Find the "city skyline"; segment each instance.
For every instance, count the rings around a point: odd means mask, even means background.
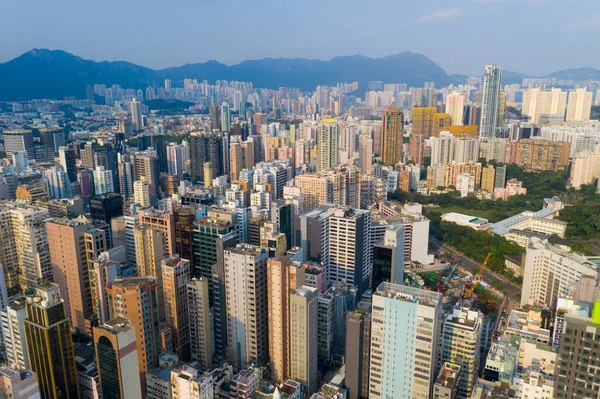
[[[354,10],[365,6],[357,0],[341,3],[337,0],[317,4],[312,2],[279,4],[275,2],[229,0],[213,4],[204,2],[185,2],[167,7],[155,1],[141,3],[136,1],[123,5],[113,0],[83,6],[65,7],[50,7],[37,0],[26,5],[13,2],[0,6],[2,15],[12,15],[0,27],[0,36],[12,39],[0,41],[0,62],[5,62],[33,48],[59,48],[93,60],[123,60],[154,68],[217,60],[229,65],[252,59],[297,57],[328,60],[335,56],[358,54],[371,57],[379,57],[406,51],[418,52],[429,56],[451,74],[479,74],[481,64],[501,63],[507,70],[535,76],[543,76],[562,69],[600,66],[600,59],[592,52],[582,52],[577,49],[593,46],[593,33],[600,30],[598,19],[600,4],[584,0],[575,8],[560,8],[558,0],[462,0],[447,4],[432,2],[424,6],[384,0],[370,2],[373,12],[385,8],[388,12],[377,12],[378,28],[366,31],[352,29],[350,34],[344,34],[344,29],[364,25],[366,14]],[[244,15],[252,24],[221,24],[236,15]],[[173,23],[184,15],[197,15],[201,23]],[[316,22],[324,15],[331,15],[330,22],[315,29]],[[107,30],[105,16],[113,9],[111,29]],[[475,50],[469,57],[457,57],[457,51]],[[339,35],[334,44],[321,38]],[[248,35],[255,36],[257,40],[233,40]],[[520,26],[520,29],[501,29],[501,26]],[[135,24],[136,19],[157,23]],[[65,23],[56,25],[53,17],[61,19]],[[498,22],[490,24],[490,14]],[[260,23],[261,19],[275,23]],[[397,15],[404,17],[398,22]]]

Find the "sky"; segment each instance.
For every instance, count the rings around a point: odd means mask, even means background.
[[[5,62],[33,48],[61,49],[91,60],[127,61],[153,68],[159,68],[215,60],[231,65],[244,60],[268,57],[296,57],[328,60],[336,56],[357,54],[378,57],[409,51],[426,55],[451,74],[481,75],[485,64],[496,63],[509,70],[539,77],[561,69],[584,67],[600,68],[600,0],[284,0],[26,0],[0,0],[0,62]]]

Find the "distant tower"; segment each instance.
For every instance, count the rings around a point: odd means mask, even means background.
[[[144,126],[142,111],[142,104],[134,98],[133,99],[130,104],[130,109],[132,126],[134,131],[142,131]]]
[[[170,79],[165,79],[164,83],[165,89],[168,93],[172,88],[172,83]]]
[[[225,102],[221,105],[221,130],[224,132],[230,132],[231,128],[231,120],[230,109],[229,105]]]
[[[339,163],[339,141],[340,129],[335,119],[328,119],[322,121],[319,126],[317,140],[318,156],[317,167],[318,171],[328,170],[336,167]]]
[[[397,163],[401,160],[403,143],[403,120],[404,120],[402,111],[395,108],[391,108],[384,112],[382,121],[383,131],[382,135],[383,139],[383,154],[382,158],[384,163],[393,165]]]
[[[479,134],[480,138],[492,138],[496,136],[496,132],[500,110],[500,100],[502,68],[496,65],[486,65],[485,70],[483,86],[482,106],[481,115],[480,130]]]

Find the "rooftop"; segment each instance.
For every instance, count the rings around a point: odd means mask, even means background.
[[[460,373],[461,366],[450,362],[445,362],[436,379],[434,384],[447,387],[453,390],[457,384],[459,371]]]
[[[376,296],[382,296],[397,300],[401,300],[407,302],[411,302],[427,306],[435,307],[442,302],[442,293],[433,292],[386,282],[382,282],[374,294]]]

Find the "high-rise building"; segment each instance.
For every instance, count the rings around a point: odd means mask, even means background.
[[[531,88],[523,93],[523,101],[522,114],[529,117],[529,121],[539,125],[542,115],[548,116],[551,115],[558,118],[560,120],[564,120],[567,103],[567,92],[564,92],[560,89],[553,88],[551,91],[541,91],[540,88]]]
[[[373,294],[372,301],[373,306],[371,334],[369,399],[410,397],[428,399],[432,397],[431,392],[435,376],[441,335],[442,294],[383,282]]]
[[[418,134],[411,134],[409,141],[409,153],[412,160],[418,165],[422,164],[423,156],[423,136]]]
[[[303,385],[305,394],[305,398],[310,396],[315,393],[318,387],[317,349],[318,345],[317,334],[318,291],[314,288],[305,286],[301,286],[290,293],[289,302],[289,319],[290,327],[289,331],[290,335],[289,341],[290,345],[290,377]]]
[[[25,325],[26,313],[26,298],[22,297],[14,300],[14,302],[8,305],[6,311],[2,311],[2,323],[4,343],[6,352],[6,358],[9,364],[13,364],[20,369],[31,369],[26,339]]]
[[[213,387],[213,379],[211,375],[206,373],[202,373],[197,369],[183,363],[181,366],[172,369],[170,378],[172,394],[172,399],[211,399],[216,396],[214,390],[218,388],[217,386]],[[235,396],[241,399],[246,396]]]
[[[481,115],[479,136],[482,138],[491,138],[496,137],[496,130],[498,126],[500,107],[502,67],[495,65],[486,65],[485,68],[484,75],[482,101]]]
[[[217,133],[207,133],[193,132],[190,137],[189,141],[190,149],[190,176],[193,181],[205,181],[204,167],[205,163],[210,162],[211,174],[214,178],[225,174],[224,165],[229,165],[229,144],[225,146],[226,142],[225,138]]]
[[[52,281],[52,268],[48,246],[47,233],[43,221],[48,218],[48,210],[28,205],[12,203],[0,204],[0,226],[2,226],[2,244],[4,249],[0,253],[0,264],[4,266],[7,289],[20,285],[22,289],[31,288],[33,289],[44,281]]]
[[[446,96],[446,100],[445,113],[451,116],[451,122],[452,126],[463,126],[464,109],[466,98],[466,94],[458,92],[454,92]]]
[[[453,363],[460,366],[458,390],[457,398],[467,399],[470,398],[479,374],[479,366],[481,355],[481,336],[484,322],[482,313],[466,308],[454,309],[453,313],[447,316],[443,326],[442,355],[442,361]]]
[[[144,127],[144,119],[142,111],[142,104],[134,98],[130,104],[130,108],[131,120],[133,131],[142,131]]]
[[[570,252],[559,246],[550,244],[547,240],[541,240],[533,237],[526,250],[521,301],[521,306],[529,305],[536,306],[546,306],[554,308],[559,295],[568,293],[569,284],[579,281],[584,276],[598,276],[597,267],[583,255]]]
[[[228,347],[230,348],[230,361],[235,367],[244,368],[251,364],[261,365],[266,363],[268,355],[267,284],[267,265],[268,253],[265,248],[258,247],[246,244],[239,244],[235,247],[224,250],[225,289],[227,318]]]
[[[221,106],[221,110],[220,108],[221,114],[220,119],[221,123],[220,125],[221,127],[221,131],[226,132],[230,132],[231,128],[231,121],[230,108],[228,103],[224,102]]]
[[[164,300],[163,277],[161,262],[167,255],[165,248],[165,241],[163,232],[159,230],[146,225],[134,227],[133,232],[136,258],[137,272],[140,277],[152,276],[156,279],[157,287],[157,294],[159,318],[164,319],[165,312],[164,305]]]
[[[167,173],[172,175],[176,175],[179,179],[183,179],[184,163],[184,149],[182,146],[171,143],[166,146],[167,166]]]
[[[591,109],[592,104],[593,92],[589,92],[584,88],[579,88],[574,91],[569,92],[568,99],[566,117],[566,122],[577,121],[586,121],[590,119]]]
[[[134,182],[133,166],[131,162],[128,154],[118,154],[117,171],[118,176],[119,180],[119,191],[123,198],[128,199],[133,195],[133,180]]]
[[[268,260],[267,271],[267,288],[269,323],[269,357],[271,365],[273,379],[277,381],[284,381],[289,378],[290,348],[290,293],[301,286],[304,282],[305,273],[302,267],[295,264],[291,264],[289,258],[285,256],[279,256]]]
[[[138,204],[143,208],[148,208],[151,204],[151,186],[146,180],[142,179],[143,180],[138,180],[134,182],[133,186],[134,190],[133,201]]]
[[[97,166],[94,170],[94,192],[98,195],[106,194],[115,192],[115,188],[113,185],[113,170],[105,169],[104,166]]]
[[[346,314],[346,320],[345,365],[346,365],[345,382],[348,392],[348,399],[369,399],[369,374],[371,339],[371,311],[357,309]]]
[[[517,151],[515,163],[522,168],[529,170],[548,170],[563,171],[568,167],[570,151],[570,144],[567,142],[552,141],[541,139],[522,139],[517,144]]]
[[[47,282],[36,287],[36,294],[27,298],[25,328],[27,344],[27,349],[32,369],[38,376],[41,399],[65,398],[70,399],[80,398],[78,379],[71,330],[71,323],[66,313],[58,285]]]
[[[93,314],[88,265],[85,244],[85,234],[91,226],[87,223],[78,220],[54,219],[46,222],[46,227],[54,281],[59,287],[64,300],[65,310],[75,328],[81,333],[86,333],[86,320]]]
[[[187,295],[189,311],[190,344],[191,352],[191,360],[197,362],[204,368],[209,368],[212,364],[212,336],[213,332],[211,328],[211,314],[209,304],[209,288],[208,279],[204,277],[190,279],[187,284]]]
[[[433,122],[434,118],[437,113],[437,107],[422,107],[412,107],[412,121],[410,127],[410,132],[411,136],[415,135],[419,135],[426,139],[430,138],[433,134],[434,128]]]
[[[142,389],[142,394],[145,395],[145,374],[151,368],[158,366],[158,357],[161,345],[160,340],[158,311],[157,307],[156,282],[155,277],[134,277],[130,278],[113,279],[106,288],[108,296],[110,318],[121,317],[129,319],[136,335],[136,344],[138,355],[138,368]]]
[[[575,156],[572,160],[569,182],[570,186],[576,189],[580,189],[582,184],[589,184],[593,183],[594,179],[598,177],[598,171],[599,154],[588,152],[583,152],[575,155]]]
[[[40,145],[36,149],[36,158],[40,161],[53,161],[58,154],[58,148],[65,145],[65,133],[63,128],[57,127],[43,127],[39,129]]]
[[[457,191],[460,192],[461,197],[466,197],[470,194],[474,193],[475,189],[475,185],[476,179],[474,175],[470,173],[460,173],[457,177],[455,186]]]
[[[4,149],[7,154],[15,152],[26,151],[28,160],[33,160],[35,159],[33,138],[33,134],[31,130],[19,129],[15,129],[11,130],[3,130],[4,144]]]
[[[403,276],[404,267],[405,251],[404,247],[405,239],[404,227],[399,224],[397,225],[391,225],[386,229],[382,240],[373,245],[373,268],[371,280],[372,280],[371,288],[374,292],[380,284],[385,281],[397,284],[403,284],[404,280]]]
[[[371,212],[347,207],[335,207],[327,210],[329,214],[328,278],[329,282],[345,281],[349,284],[358,286],[360,295],[368,288],[372,270],[371,225]]]
[[[373,155],[373,140],[369,136],[365,135],[359,135],[359,157],[360,167],[361,173],[370,174],[372,173]]]
[[[71,183],[63,168],[61,167],[54,166],[43,171],[44,176],[47,181],[48,189],[48,193],[51,198],[60,199],[68,199],[73,197]]]
[[[165,321],[167,326],[171,329],[173,342],[173,347],[179,359],[186,361],[189,360],[190,349],[189,320],[189,313],[187,293],[187,283],[190,278],[190,272],[191,266],[189,260],[183,259],[176,255],[162,260],[161,265],[162,265],[163,285],[165,309]]]
[[[165,79],[164,82],[164,87],[167,92],[171,91],[172,87],[172,81],[169,79]]]
[[[152,197],[157,198],[160,191],[160,163],[161,159],[159,159],[155,151],[148,150],[143,152],[137,152],[130,155],[130,158],[133,163],[133,173],[134,171],[133,181],[144,180],[149,184]]]
[[[571,314],[566,314],[560,348],[556,365],[556,379],[554,387],[554,398],[560,399],[575,398],[598,398],[598,374],[597,367],[600,361],[600,356],[595,346],[600,339],[600,296],[597,291],[591,317]]]
[[[63,146],[59,147],[59,160],[60,164],[65,172],[66,172],[70,182],[72,183],[77,181],[77,169],[76,162],[77,156],[75,147],[71,145],[67,146]]]
[[[402,160],[403,127],[404,123],[404,116],[402,111],[396,108],[391,108],[383,113],[382,120],[382,125],[383,129],[382,134],[382,159],[384,163],[394,165]]]
[[[93,335],[99,381],[103,398],[142,398],[142,389],[138,371],[139,367],[136,345],[136,333],[129,320],[122,317],[117,317],[93,329]]]
[[[317,171],[323,171],[336,167],[339,163],[339,140],[340,130],[339,125],[335,119],[325,119],[319,124],[317,138],[318,157],[317,162]]]
[[[494,191],[495,175],[495,169],[493,165],[489,165],[482,169],[481,189],[485,191],[489,191],[492,192]]]

